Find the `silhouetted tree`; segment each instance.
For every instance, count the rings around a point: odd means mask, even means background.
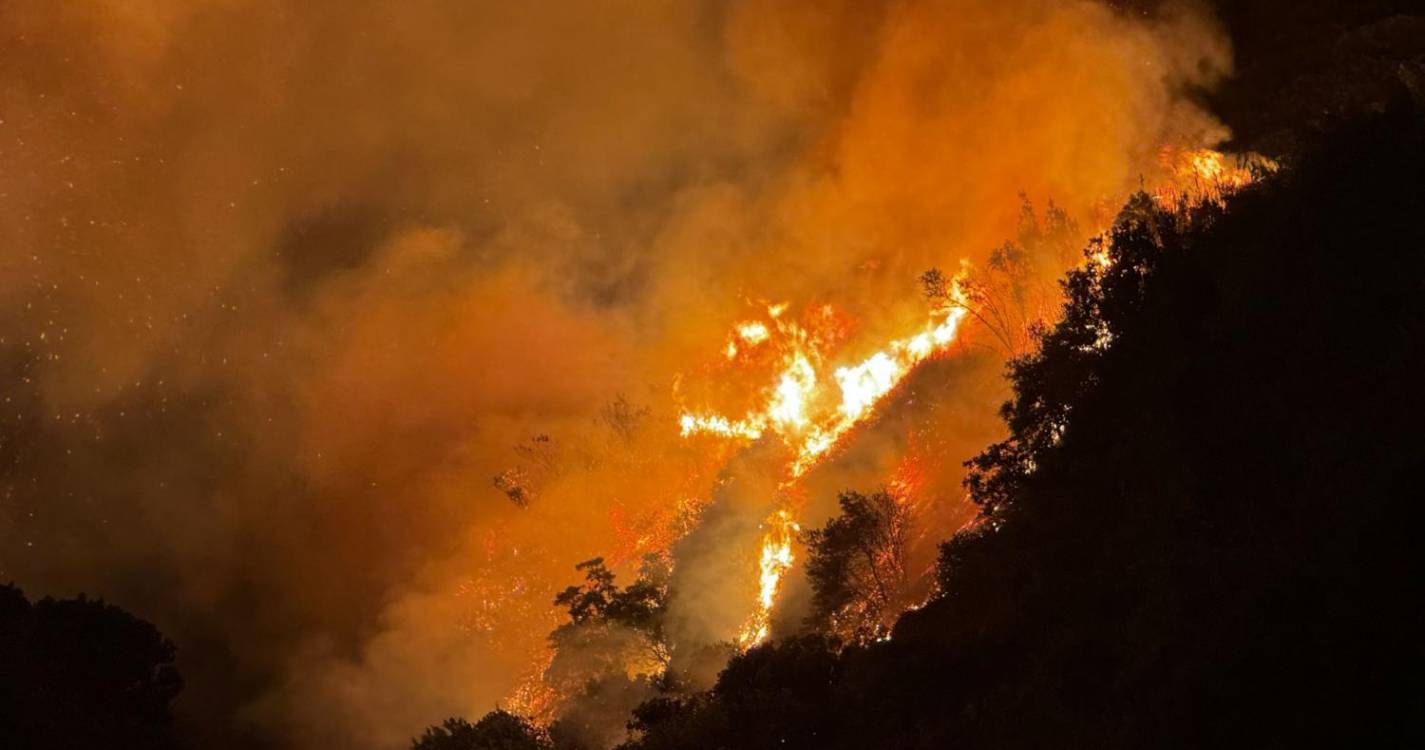
[[[656,556],[649,556],[643,561],[638,579],[622,590],[614,583],[615,577],[600,557],[579,563],[575,569],[585,572],[585,584],[578,586],[570,586],[556,596],[555,605],[567,609],[570,621],[556,629],[549,637],[557,650],[622,631],[637,636],[647,658],[666,667],[670,655],[664,629],[664,619],[669,571],[665,562]]]
[[[599,422],[607,427],[617,438],[626,443],[632,441],[637,432],[652,411],[649,406],[634,404],[621,394],[602,408],[599,417]]]
[[[0,747],[33,749],[74,748],[150,749],[172,747],[170,704],[183,686],[174,663],[175,648],[154,626],[114,606],[85,598],[58,600],[47,598],[31,604],[15,585],[0,586]]]
[[[551,437],[545,434],[538,434],[512,448],[520,458],[520,463],[494,476],[492,482],[495,487],[507,496],[510,501],[521,507],[527,507],[544,484],[562,473],[565,457]]]
[[[628,718],[639,705],[660,693],[658,679],[645,676],[630,677],[626,674],[614,672],[601,675],[589,681],[575,694],[566,698],[558,708],[558,718],[550,725],[550,733],[557,750],[599,750],[613,746],[626,738]]]
[[[831,746],[837,741],[830,731],[836,722],[833,693],[842,665],[837,657],[838,642],[820,635],[808,635],[764,644],[734,657],[707,695],[655,699],[637,709],[629,727],[635,739],[623,747],[644,750],[679,750],[683,748],[746,748],[750,750],[779,750],[783,748],[818,748]]]
[[[421,736],[413,741],[413,750],[549,750],[552,745],[547,733],[536,727],[524,718],[502,710],[497,710],[488,714],[475,724],[459,718],[448,719],[439,725],[427,728]]]
[[[1130,199],[1116,221],[1107,240],[1094,240],[1084,252],[1086,262],[1067,273],[1062,285],[1064,301],[1059,321],[1041,335],[1037,349],[1010,362],[1010,377],[1016,387],[1016,398],[1005,404],[1000,413],[1011,435],[966,463],[970,470],[967,482],[972,498],[991,516],[1007,502],[1014,487],[1037,466],[1043,454],[1063,440],[1073,406],[1098,382],[1093,370],[1126,321],[1131,321],[1144,288],[1146,274],[1158,254],[1167,250],[1161,243],[1180,241],[1170,232],[1180,220],[1174,213],[1160,207],[1147,195],[1141,192]],[[1096,261],[1106,255],[1107,265]]]
[[[626,717],[641,702],[673,686],[669,666],[672,654],[664,629],[669,570],[665,561],[652,555],[643,560],[637,579],[621,589],[601,557],[579,563],[575,568],[584,573],[584,584],[567,588],[556,597],[554,604],[567,610],[569,619],[549,635],[555,655],[543,677],[559,696],[558,719],[550,729],[559,748],[608,747],[624,738]]]

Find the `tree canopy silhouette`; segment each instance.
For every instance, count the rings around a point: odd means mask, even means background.
[[[448,719],[438,726],[429,727],[420,737],[413,741],[413,750],[548,750],[551,744],[547,734],[523,718],[501,710],[490,713],[474,724],[459,718]]]
[[[152,750],[176,746],[171,732],[170,706],[183,684],[174,664],[175,648],[154,626],[114,606],[83,597],[61,600],[47,598],[31,603],[16,586],[0,586],[0,747],[36,750],[85,747]]]

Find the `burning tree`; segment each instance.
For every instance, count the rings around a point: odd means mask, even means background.
[[[514,446],[514,451],[521,457],[522,463],[500,473],[493,478],[493,485],[518,506],[527,507],[536,493],[538,486],[560,473],[560,453],[552,439],[547,434],[540,434],[530,438],[527,442]]]
[[[802,538],[808,549],[807,573],[813,588],[812,610],[806,623],[813,629],[833,635],[848,643],[864,643],[885,636],[891,621],[900,614],[906,580],[905,561],[907,521],[904,507],[889,493],[883,491],[870,495],[847,491],[838,497],[843,514],[832,519],[822,528],[805,532]]]
[[[1030,350],[1052,314],[1060,294],[1046,275],[1070,265],[1076,252],[1080,231],[1076,221],[1050,200],[1042,218],[1026,196],[1021,195],[1021,211],[1016,239],[1005,243],[992,250],[984,267],[971,269],[967,266],[953,279],[937,268],[928,269],[920,278],[923,294],[930,303],[944,309],[961,309],[989,333],[1001,354],[1008,357],[1021,356]]]

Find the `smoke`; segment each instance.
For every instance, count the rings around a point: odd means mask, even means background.
[[[786,463],[786,449],[769,438],[759,442],[730,461],[709,505],[700,516],[698,526],[675,545],[671,553],[675,563],[668,604],[669,638],[683,653],[720,644],[735,642],[747,619],[746,605],[740,607],[733,603],[756,600],[756,554],[763,536],[762,523],[777,508],[779,468]]]
[[[771,500],[753,477],[720,484],[735,448],[679,440],[679,404],[752,397],[762,383],[727,383],[711,365],[729,326],[760,301],[833,302],[860,325],[844,354],[853,359],[924,315],[914,280],[925,268],[978,260],[1017,231],[1021,192],[1040,206],[1050,198],[1089,228],[1107,202],[1135,187],[1162,143],[1208,144],[1226,135],[1190,96],[1227,72],[1228,52],[1213,24],[1188,9],[1130,18],[1088,0],[559,2],[192,0],[0,1],[0,449],[0,575],[36,594],[92,592],[152,620],[178,641],[188,687],[180,701],[187,731],[211,745],[391,747],[445,715],[487,712],[540,666],[553,592],[574,580],[573,563],[600,554],[626,567],[708,521],[684,542],[680,581],[713,575]],[[868,429],[806,483],[810,519],[825,519],[840,488],[876,486],[914,448],[944,467],[926,481],[947,525],[959,518],[958,465],[992,435],[1000,358],[983,353],[945,377],[921,377],[905,416]],[[698,638],[719,638],[744,615],[746,583],[683,586],[678,621]],[[511,469],[529,485],[523,508],[490,482]]]

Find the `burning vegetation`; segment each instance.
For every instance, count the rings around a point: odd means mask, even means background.
[[[828,302],[763,304],[763,316],[734,323],[721,356],[707,355],[721,394],[752,405],[741,417],[687,408],[678,419],[679,435],[698,449],[733,460],[748,450],[771,455],[757,464],[773,510],[760,521],[754,548],[722,547],[733,576],[747,580],[743,602],[722,601],[727,610],[747,612],[738,628],[722,640],[685,638],[670,624],[669,591],[680,537],[675,533],[639,547],[646,556],[635,580],[622,590],[602,557],[579,563],[587,582],[561,592],[554,602],[569,618],[550,635],[552,660],[536,680],[517,691],[511,708],[551,725],[555,741],[611,746],[623,738],[622,718],[652,697],[696,694],[726,659],[773,638],[815,634],[843,647],[864,646],[890,637],[893,623],[928,594],[932,567],[910,568],[911,536],[938,539],[955,530],[939,527],[940,516],[917,497],[921,456],[907,450],[876,492],[841,492],[839,512],[818,529],[800,526],[808,491],[802,480],[855,443],[858,429],[879,430],[878,408],[927,360],[972,356],[961,332],[984,339],[997,356],[1026,356],[1056,324],[1057,293],[1035,283],[1031,262],[1063,262],[1065,244],[1077,236],[1078,224],[1051,204],[1043,221],[1026,201],[1021,214],[1019,238],[992,251],[983,272],[964,259],[953,278],[933,267],[919,277],[928,321],[861,358],[838,364],[857,344],[857,321]],[[1128,204],[1149,211],[1169,211],[1185,217],[1207,205],[1218,206],[1276,168],[1266,160],[1195,149],[1189,157],[1164,159],[1161,180]],[[1114,273],[1113,231],[1091,238],[1077,274],[1097,284]],[[776,616],[787,578],[800,563],[810,595],[798,622]],[[986,512],[995,482],[980,458],[968,484]],[[702,504],[693,505],[685,531],[695,533]],[[1254,167],[1225,168],[1229,160]]]
[[[1297,497],[1261,498],[1261,507],[1244,510],[1227,500],[1182,506],[1152,498],[1188,483],[1255,477],[1227,492],[1250,493],[1277,478],[1242,471],[1243,461],[1298,463],[1309,458],[1252,443],[1241,457],[1188,456],[1196,475],[1170,475],[1181,455],[1179,423],[1158,424],[1137,410],[1160,399],[1197,401],[1203,388],[1217,395],[1231,372],[1205,373],[1185,362],[1165,332],[1209,316],[1247,314],[1256,322],[1275,321],[1282,298],[1237,288],[1205,314],[1199,298],[1203,276],[1269,268],[1283,256],[1305,251],[1322,284],[1351,286],[1355,281],[1331,278],[1332,254],[1362,231],[1380,237],[1420,233],[1398,214],[1383,229],[1364,216],[1338,222],[1314,204],[1337,195],[1337,160],[1399,125],[1382,121],[1347,137],[1350,146],[1307,164],[1305,174],[1253,191],[1253,181],[1202,191],[1173,187],[1131,197],[1107,233],[1088,244],[1082,264],[1066,274],[1061,318],[1036,326],[1034,350],[1010,362],[1016,392],[1002,412],[1012,434],[971,459],[966,484],[981,521],[941,545],[930,601],[912,599],[907,551],[918,514],[905,498],[917,485],[913,459],[899,465],[887,492],[840,494],[840,512],[819,529],[799,530],[783,508],[765,525],[753,619],[712,658],[732,658],[710,689],[699,689],[673,657],[639,670],[649,685],[626,727],[609,727],[597,742],[631,750],[695,747],[909,747],[927,737],[958,737],[975,747],[1045,741],[1082,726],[1081,718],[1046,717],[1050,727],[1024,722],[1017,691],[1043,692],[1032,706],[1063,696],[1061,683],[1039,684],[1036,670],[1077,656],[1062,649],[1092,649],[1115,623],[1127,623],[1128,640],[1096,651],[1118,680],[1159,685],[1162,671],[1140,664],[1134,638],[1150,638],[1203,652],[1199,665],[1216,676],[1170,675],[1175,688],[1214,700],[1213,685],[1237,666],[1209,660],[1213,647],[1250,648],[1235,618],[1256,616],[1254,597],[1279,585],[1312,588],[1318,576],[1355,576],[1336,566],[1356,552],[1334,548],[1306,574],[1286,582],[1262,567],[1237,568],[1240,557],[1261,554],[1255,541],[1184,536],[1184,519],[1282,513]],[[640,625],[666,617],[667,577],[647,573],[621,591],[595,559],[586,586],[568,589],[556,603],[569,606],[570,629],[586,617],[591,597],[608,625],[640,629],[667,654],[679,647],[667,631]],[[1199,593],[1167,584],[1180,576],[1196,585],[1202,564],[1240,570],[1226,617],[1202,616],[1209,632],[1179,634],[1176,621],[1152,622],[1156,606],[1181,606]],[[1210,356],[1254,361],[1273,382],[1249,385],[1252,392],[1319,382],[1308,368],[1287,367],[1237,342],[1214,354],[1223,337],[1253,337],[1251,330],[1212,328],[1189,333],[1188,346]],[[812,593],[802,623],[768,636],[781,581],[795,565],[804,565]],[[1273,654],[1272,669],[1331,669],[1333,675],[1362,677],[1375,668],[1320,656],[1314,638],[1285,635],[1293,659],[1318,658],[1317,666],[1295,666]],[[1379,533],[1378,519],[1345,520],[1353,508],[1325,509],[1336,490],[1300,487],[1327,520],[1313,520],[1315,527]],[[1297,391],[1303,413],[1283,418],[1376,421],[1387,402],[1356,401],[1345,414]],[[560,714],[546,735],[532,725],[523,733],[533,748],[586,746],[589,727],[571,721]],[[1377,198],[1420,176],[1379,160],[1373,167],[1351,166],[1350,189],[1372,179]],[[1083,688],[1128,716],[1154,715],[1156,697],[1108,687]],[[1324,701],[1312,688],[1265,700],[1261,710],[1288,718]],[[1414,636],[1407,619],[1377,622],[1382,645],[1369,649],[1376,660]],[[1155,367],[1177,382],[1167,390],[1134,379],[1140,369],[1116,369],[1127,361],[1160,359]],[[979,702],[948,701],[933,686],[985,690],[983,683],[1002,687],[1011,698],[988,692]],[[1393,611],[1403,604],[1386,583],[1348,594]],[[1388,298],[1413,322],[1423,313],[1408,284],[1395,284]],[[1205,422],[1234,433],[1261,433],[1255,421],[1224,428],[1232,404],[1214,404]],[[1172,725],[1185,736],[1222,741],[1228,736],[1187,716]],[[1233,239],[1273,243],[1284,232],[1288,243],[1258,257],[1237,256]],[[1407,141],[1413,164],[1425,159],[1425,120],[1418,112]],[[1317,325],[1348,326],[1308,300],[1290,306]],[[1404,509],[1384,478],[1370,508],[1393,515]],[[1278,729],[1229,713],[1239,736],[1275,736]],[[776,466],[786,487],[807,475],[790,449]],[[1397,333],[1384,333],[1371,342],[1425,365]],[[1357,709],[1400,720],[1409,697]],[[1334,736],[1392,736],[1349,723],[1327,722]],[[1158,725],[1134,725],[1126,734],[1133,746],[1163,733]],[[1347,361],[1332,357],[1324,365],[1346,380],[1363,376]],[[943,275],[931,271],[923,279],[929,299],[942,298]],[[1132,505],[1151,501],[1169,517],[1147,520]],[[1135,450],[1153,458],[1140,468],[1115,463]],[[1084,618],[1040,627],[1062,607]],[[1293,325],[1283,336],[1314,342],[1314,330]],[[1143,589],[1147,604],[1117,594],[1119,585]],[[1066,592],[1104,592],[1105,600],[1074,600]],[[1136,423],[1126,435],[1102,427],[1122,420]],[[574,704],[607,691],[590,682]],[[1339,699],[1352,692],[1349,679],[1332,693]],[[1286,342],[1280,356],[1303,356]],[[1102,569],[1083,579],[1082,565]],[[1082,528],[1099,529],[1108,545]]]
[[[811,709],[776,703],[759,687],[795,673],[811,681],[806,704],[838,705],[830,686],[862,675],[956,596],[988,596],[946,570],[979,565],[975,540],[994,538],[1033,479],[1074,446],[1083,393],[1124,338],[1157,255],[1295,175],[1295,153],[1254,154],[1208,109],[1234,102],[1232,44],[1206,3],[1165,0],[756,0],[590,3],[84,0],[63,5],[17,0],[0,7],[0,374],[0,574],[43,596],[90,590],[143,613],[174,639],[187,681],[176,720],[183,739],[197,747],[386,750],[410,739],[431,750],[498,737],[517,748],[690,747],[773,704],[795,722]],[[1340,42],[1344,51],[1413,49],[1413,20],[1391,19]],[[985,574],[986,590],[1035,580],[1028,565]],[[29,644],[47,628],[17,603],[7,611]],[[1391,63],[1386,78],[1418,92],[1419,68]],[[62,705],[33,726],[65,727]],[[1279,71],[1247,56],[1255,81]],[[176,688],[166,681],[152,694],[163,709]],[[929,734],[903,746],[945,745]]]

